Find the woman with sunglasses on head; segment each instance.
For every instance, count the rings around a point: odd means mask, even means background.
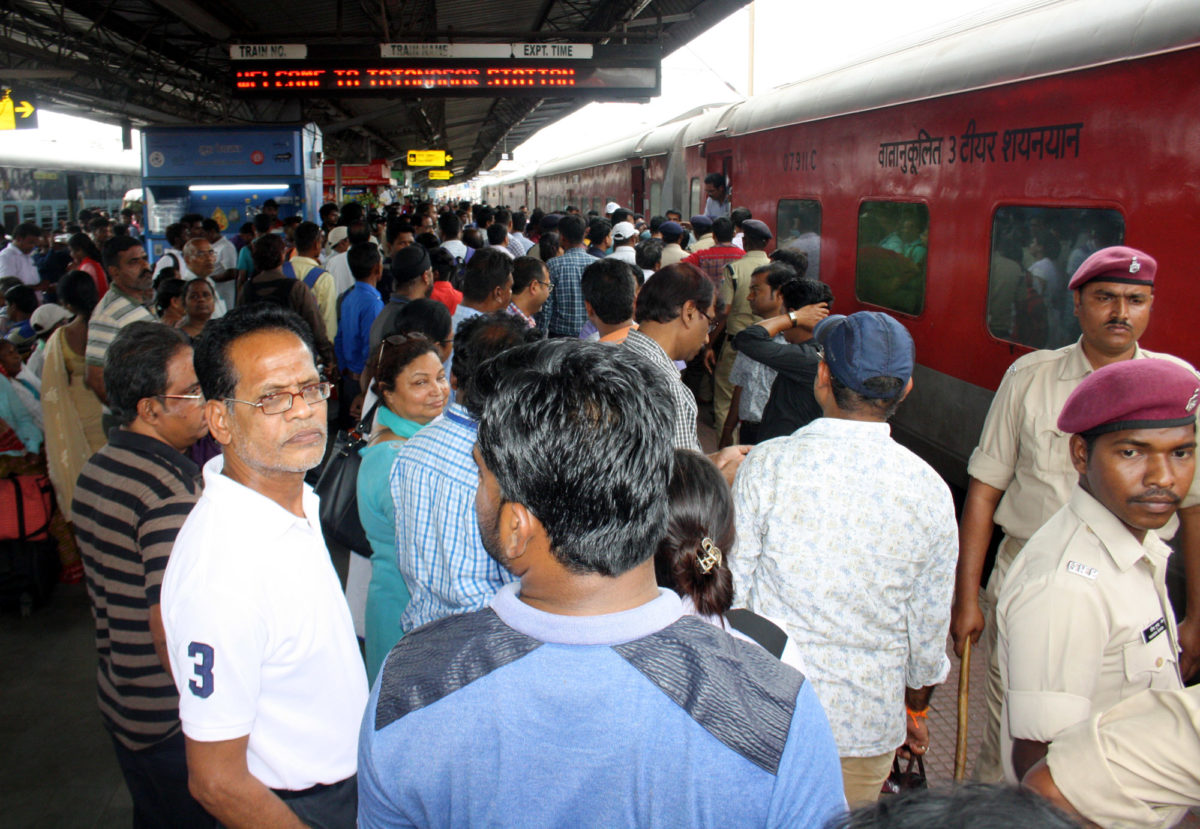
[[[436,342],[420,333],[390,335],[381,343],[373,386],[379,401],[374,409],[374,428],[370,442],[360,452],[362,460],[357,479],[357,501],[360,519],[372,549],[370,583],[367,592],[365,624],[366,655],[368,679],[373,681],[389,651],[401,636],[400,618],[411,596],[396,563],[396,520],[389,482],[393,462],[403,442],[441,414],[448,401],[450,389],[442,363],[442,354]]]
[[[781,624],[744,609],[731,610],[734,594],[734,586],[727,558],[735,543],[734,507],[731,492],[721,473],[712,461],[696,452],[676,448],[669,486],[669,507],[668,526],[655,554],[655,569],[659,586],[671,589],[681,597],[685,611],[723,629],[736,638],[755,642],[784,663],[803,672],[803,662],[799,652]]]

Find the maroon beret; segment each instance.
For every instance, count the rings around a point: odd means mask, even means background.
[[[1087,376],[1069,396],[1057,421],[1059,430],[1071,434],[1102,434],[1121,430],[1176,427],[1195,422],[1197,405],[1200,401],[1200,378],[1192,371],[1166,359],[1145,358],[1126,360],[1108,365]]]
[[[1114,246],[1101,249],[1090,255],[1079,267],[1070,280],[1068,288],[1074,290],[1093,280],[1099,280],[1133,284],[1153,285],[1158,263],[1153,257],[1137,249],[1121,246]]]

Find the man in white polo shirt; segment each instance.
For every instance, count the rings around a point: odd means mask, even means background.
[[[305,472],[320,462],[325,448],[328,387],[317,372],[311,336],[298,315],[270,305],[242,307],[209,324],[196,347],[196,367],[204,395],[210,432],[224,451],[204,466],[205,491],[179,532],[163,582],[161,603],[173,676],[180,695],[180,716],[187,745],[189,787],[198,801],[226,827],[277,826],[354,827],[357,804],[355,740],[369,690],[350,615],[320,530],[317,498],[303,480]]]

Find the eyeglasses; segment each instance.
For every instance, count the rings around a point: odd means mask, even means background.
[[[554,286],[552,282],[548,281],[537,280],[539,284],[543,285],[547,290],[548,295],[554,290]]]
[[[192,401],[204,401],[204,394],[196,392],[198,393],[182,394],[160,394],[154,396],[160,399],[174,399]]]
[[[330,397],[332,386],[330,382],[320,382],[303,388],[298,392],[279,392],[263,396],[257,402],[245,401],[232,398],[225,398],[225,402],[233,402],[260,408],[264,414],[271,415],[282,414],[289,410],[293,407],[295,398],[300,396],[309,406],[314,406],[326,400]]]
[[[207,250],[205,251],[197,251],[190,255],[196,258],[213,258],[217,256],[216,252],[212,250]]]
[[[710,317],[706,312],[700,311],[697,307],[697,312],[701,314],[709,322],[708,330],[710,334],[717,328],[716,320],[715,316]]]

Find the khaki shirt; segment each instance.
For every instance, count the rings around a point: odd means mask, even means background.
[[[701,236],[689,246],[688,251],[693,253],[702,250],[714,247],[716,244],[711,232]]]
[[[1057,420],[1069,394],[1093,370],[1079,342],[1056,350],[1039,350],[1019,358],[1009,367],[991,404],[978,445],[969,459],[968,475],[1004,492],[993,518],[1009,537],[1022,544],[1066,503],[1078,478],[1069,458],[1069,435],[1057,429]],[[1193,366],[1173,356],[1136,348],[1133,359],[1154,358],[1171,360],[1195,372]],[[1199,474],[1181,507],[1200,505],[1200,478]],[[1179,525],[1176,517],[1158,535],[1171,538]]]
[[[1170,548],[1156,535],[1149,532],[1141,544],[1113,513],[1077,485],[1067,503],[1032,537],[1014,561],[1001,588],[997,612],[998,658],[1004,690],[1004,709],[1001,719],[1002,759],[1008,781],[1016,783],[1011,764],[1011,749],[1014,738],[1050,743],[1063,730],[1145,689],[1181,689],[1177,663],[1178,646],[1175,624],[1164,581]]]
[[[683,260],[688,255],[678,243],[673,243],[663,247],[660,262],[660,267],[664,268],[677,263]]]
[[[1175,826],[1184,816],[1186,807],[1200,805],[1200,686],[1177,691],[1147,691],[1133,696],[1063,733],[1049,746],[1048,763],[1057,788],[1078,811],[1097,825],[1147,829]]]
[[[720,295],[727,311],[726,328],[727,334],[730,338],[761,319],[750,308],[748,297],[753,272],[759,268],[771,264],[765,250],[747,251],[742,258],[726,266],[726,277],[720,287]]]

